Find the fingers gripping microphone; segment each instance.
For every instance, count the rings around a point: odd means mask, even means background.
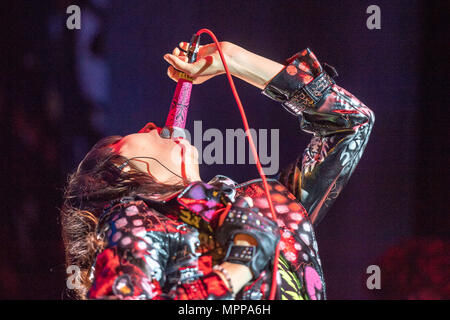
[[[174,138],[186,138],[185,127],[191,92],[193,79],[184,73],[179,71],[179,78],[172,101],[170,107],[168,116],[164,127],[161,131],[160,136],[167,139]],[[200,35],[194,34],[189,45],[188,52],[187,50],[188,63],[192,63],[196,61],[199,48],[200,39]]]

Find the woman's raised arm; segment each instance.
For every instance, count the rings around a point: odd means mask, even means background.
[[[229,42],[221,42],[231,74],[263,90],[264,94],[274,100],[279,102],[290,112],[299,118],[301,130],[314,135],[304,153],[297,156],[297,160],[280,173],[280,179],[301,202],[309,214],[312,222],[318,224],[345,186],[359,161],[365,148],[375,120],[374,113],[353,95],[336,84],[333,78],[337,74],[335,69],[325,64],[324,68],[310,49],[306,49],[289,58],[283,65],[257,55]],[[186,63],[184,53],[176,48],[171,55],[166,55],[165,59],[172,64],[168,71],[169,76],[176,81],[178,76],[173,66],[198,79],[205,81],[213,76],[223,73],[223,67],[214,44],[205,47],[197,62],[193,64]],[[183,50],[189,45],[185,42],[180,44]],[[205,78],[206,73],[209,78]]]

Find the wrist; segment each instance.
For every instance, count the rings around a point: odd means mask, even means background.
[[[237,59],[236,59],[239,54],[239,51],[243,49],[242,48],[230,42],[224,41],[220,42],[222,52],[226,60],[230,73],[234,76],[236,76],[237,71],[239,68],[237,64]],[[225,69],[222,64],[223,69],[223,73],[225,73]]]
[[[226,43],[226,57],[231,74],[236,77],[260,89],[264,89],[267,84],[273,77],[283,69],[284,65],[278,63],[258,55],[232,43]]]
[[[237,77],[241,77],[243,73],[244,64],[246,50],[239,46],[229,42],[225,42],[222,47],[228,66],[229,70],[232,75]]]

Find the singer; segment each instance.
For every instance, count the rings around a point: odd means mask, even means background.
[[[202,181],[196,159],[198,152],[188,141],[179,137],[162,137],[161,128],[150,122],[138,133],[104,138],[93,147],[70,176],[65,192],[62,213],[62,222],[67,265],[79,266],[81,283],[75,290],[76,297],[84,299],[227,299],[260,300],[269,299],[275,262],[278,267],[275,299],[294,300],[326,299],[326,289],[316,241],[313,229],[325,215],[349,179],[363,153],[374,123],[374,113],[355,97],[335,83],[336,70],[329,65],[320,63],[312,51],[306,49],[289,58],[284,65],[257,55],[229,42],[220,42],[232,74],[256,87],[299,119],[301,130],[313,136],[305,151],[298,150],[291,165],[280,172],[278,179],[267,179],[278,220],[273,222],[260,178],[240,184],[220,174],[207,183]],[[169,63],[168,76],[178,82],[181,71],[197,85],[225,72],[215,44],[200,46],[196,62],[188,63],[188,43],[184,42],[163,58]],[[280,250],[278,262],[274,258],[277,244]]]

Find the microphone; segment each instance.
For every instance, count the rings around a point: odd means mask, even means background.
[[[160,131],[160,136],[167,139],[174,138],[186,138],[185,127],[191,92],[193,79],[184,73],[179,71],[179,77],[170,107],[168,116],[164,128]],[[196,61],[200,42],[200,35],[194,34],[192,37],[187,51],[188,63],[192,63]]]

